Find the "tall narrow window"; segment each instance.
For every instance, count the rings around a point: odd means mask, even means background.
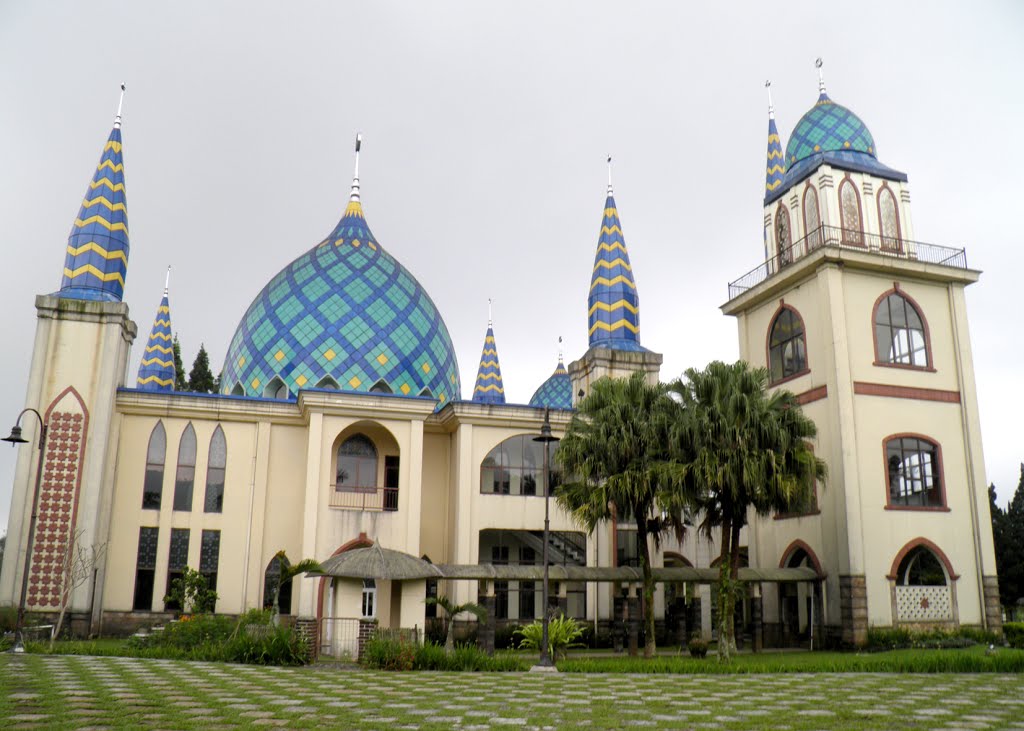
[[[914,437],[897,437],[886,441],[886,454],[888,470],[889,496],[889,505],[904,507],[943,507],[944,503],[937,445],[922,438]]]
[[[183,577],[184,571],[187,566],[190,536],[190,529],[171,529],[171,535],[168,566],[167,583],[165,595],[169,595],[174,581]],[[165,611],[179,611],[183,608],[175,601],[165,602]]]
[[[852,181],[848,178],[843,180],[839,187],[840,209],[842,233],[842,242],[850,244],[863,245],[863,229],[861,216],[859,196]]]
[[[151,611],[152,607],[158,540],[158,527],[142,527],[139,534],[136,576],[133,603],[133,611]]]
[[[374,579],[364,579],[363,584],[361,608],[362,617],[368,619],[376,618],[376,585]]]
[[[495,603],[495,619],[507,619],[509,615],[509,581],[494,581]],[[505,545],[499,546],[492,546],[492,565],[509,565],[509,546]]]
[[[808,252],[817,249],[822,243],[821,221],[816,190],[812,185],[808,185],[805,191],[803,199],[803,215],[806,234],[806,247]]]
[[[536,582],[528,581],[519,581],[519,619],[534,619],[536,612]],[[520,549],[520,565],[534,565],[536,562],[536,552],[534,548],[523,545]]]
[[[159,510],[161,502],[166,450],[166,434],[162,421],[156,425],[151,433],[147,453],[147,460],[144,480],[143,509],[152,509]]]
[[[367,436],[360,434],[356,434],[341,444],[338,450],[337,461],[336,488],[377,487],[377,478],[378,454],[373,443]]]
[[[201,536],[199,572],[207,579],[207,587],[211,590],[216,591],[219,560],[220,538],[221,534],[220,530],[203,530]],[[212,612],[214,607],[209,607]]]
[[[897,252],[901,251],[901,238],[898,212],[895,197],[892,191],[888,186],[884,186],[878,193],[878,208],[881,238],[881,248],[886,251]]]
[[[178,459],[173,507],[174,511],[191,511],[192,505],[196,458],[196,435],[193,427],[190,422],[186,427],[179,442]]]
[[[204,504],[204,511],[208,513],[221,513],[223,509],[223,502],[225,478],[226,456],[226,442],[222,427],[218,425],[211,439],[210,445]]]
[[[399,455],[386,455],[384,459],[384,486],[385,490],[383,506],[384,511],[397,511],[398,507],[399,467]]]
[[[919,312],[909,300],[898,292],[893,292],[877,303],[874,320],[877,363],[903,365],[926,368],[929,364],[927,341],[923,320]]]
[[[780,203],[776,211],[775,222],[776,242],[780,266],[785,266],[789,264],[793,261],[793,253],[791,248],[792,238],[789,215],[784,205]]]
[[[801,373],[807,370],[806,343],[803,321],[794,310],[787,306],[779,312],[772,324],[769,337],[769,374],[771,383],[775,383],[784,379]]]
[[[282,570],[290,566],[286,557],[275,556],[270,561],[265,571],[264,584],[264,608],[273,608],[276,601],[282,615],[291,615],[292,581],[281,584]]]

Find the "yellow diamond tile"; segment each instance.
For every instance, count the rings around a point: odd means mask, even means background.
[[[325,358],[330,361],[336,357],[336,352],[332,349],[328,349],[324,354]]]
[[[356,248],[358,248],[361,244],[361,242],[357,240],[355,240],[352,242],[352,246]]]
[[[279,350],[274,356],[275,360],[279,362],[285,357],[285,353],[281,350]]]
[[[258,388],[260,384],[260,380],[258,378],[254,378],[251,383],[251,385],[253,389],[257,389]]]
[[[296,384],[300,387],[304,386],[308,381],[308,380],[305,376],[300,374],[295,380]]]
[[[444,393],[441,393],[439,398],[442,403],[446,400],[446,397]]]
[[[348,383],[353,388],[357,388],[362,383],[358,377],[353,376]]]
[[[382,365],[383,365],[387,363],[389,359],[388,358],[385,354],[382,353],[377,356],[376,360]]]
[[[408,384],[402,384],[401,388],[400,389],[404,395],[408,395],[411,390],[411,389]]]
[[[370,242],[369,241],[368,245],[371,249],[371,250],[375,251],[377,250],[377,246],[374,243]]]
[[[424,373],[429,373],[431,369],[429,364],[427,363],[422,364],[422,369]]]
[[[246,357],[242,356],[238,359],[238,363],[239,367],[243,367],[244,366],[246,362]]]

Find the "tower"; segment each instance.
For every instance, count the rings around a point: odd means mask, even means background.
[[[503,382],[493,329],[493,323],[490,310],[491,304],[489,299],[489,311],[488,326],[485,337],[476,381],[471,401],[492,404],[504,404],[505,400]]]
[[[998,630],[1000,621],[994,561],[964,289],[978,280],[980,272],[968,268],[965,250],[914,242],[907,175],[879,162],[876,142],[862,119],[827,95],[819,61],[819,97],[790,133],[782,175],[772,164],[781,145],[770,106],[767,174],[764,207],[766,262],[732,283],[723,312],[737,318],[741,358],[768,369],[770,387],[791,389],[819,429],[815,449],[829,465],[829,477],[813,504],[751,525],[751,564],[814,567],[822,576],[825,596],[803,597],[765,596],[766,624],[805,626],[811,617],[850,644],[863,644],[869,626],[976,625]]]
[[[38,411],[48,428],[42,456],[43,469],[29,574],[27,606],[30,611],[57,611],[62,561],[73,541],[86,548],[104,544],[108,526],[110,441],[115,440],[114,397],[118,387],[124,386],[130,347],[137,331],[122,300],[129,247],[121,136],[121,103],[117,115],[69,236],[60,290],[36,297],[37,327],[25,405]],[[39,422],[32,418],[21,421],[30,445],[24,445],[18,455],[10,515],[8,540],[0,581],[0,604],[19,603],[31,519],[40,435]],[[71,596],[70,609],[77,613],[90,607],[93,582],[85,582]]]
[[[613,193],[611,174],[611,156],[608,160],[608,182],[606,198],[588,299],[588,326],[589,348],[580,359],[571,363],[568,370],[571,380],[574,400],[588,391],[591,383],[603,377],[625,377],[638,370],[645,372],[651,382],[658,382],[662,356],[643,347],[640,343],[640,316],[638,292]]]
[[[163,294],[146,347],[141,360],[137,380],[137,388],[145,390],[170,392],[174,390],[176,374],[173,353],[173,337],[168,295],[170,270],[169,267]]]

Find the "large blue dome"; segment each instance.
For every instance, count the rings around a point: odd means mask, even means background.
[[[848,108],[833,102],[826,94],[822,93],[817,102],[799,121],[793,130],[786,148],[785,159],[787,167],[791,167],[797,163],[817,153],[845,151],[862,153],[876,159],[877,153],[872,135],[862,120]]]
[[[223,394],[286,398],[303,388],[328,388],[360,392],[390,392],[398,395],[434,397],[443,405],[460,397],[459,371],[449,332],[433,301],[415,278],[375,240],[365,221],[359,200],[351,200],[341,221],[327,238],[284,268],[261,291],[242,318],[229,346],[221,381]]]

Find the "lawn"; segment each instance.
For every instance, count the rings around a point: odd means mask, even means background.
[[[422,729],[473,728],[619,728],[632,725],[665,728],[854,729],[904,727],[935,728],[1009,728],[1024,719],[1024,676],[1009,674],[887,674],[869,673],[771,674],[738,676],[564,673],[556,676],[526,673],[391,673],[343,670],[326,664],[305,668],[281,668],[133,658],[29,655],[0,655],[0,720],[19,727],[78,728],[82,727],[211,729],[235,726],[277,725],[292,728]]]

